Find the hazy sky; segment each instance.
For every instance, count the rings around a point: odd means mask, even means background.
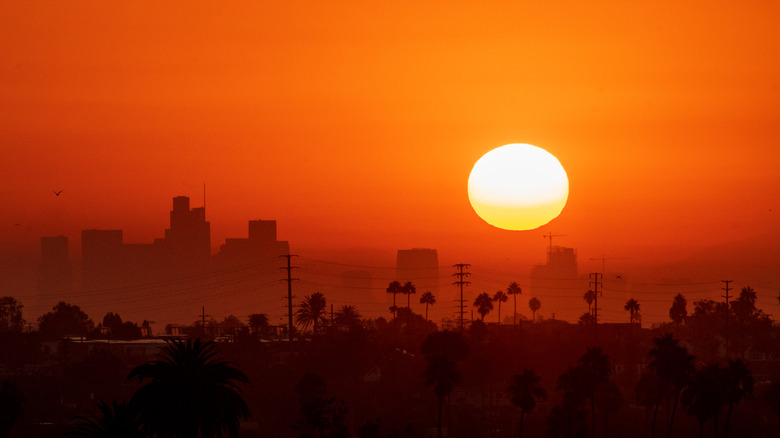
[[[396,248],[437,247],[443,264],[462,262],[525,273],[545,257],[544,233],[566,234],[553,243],[578,248],[581,273],[602,268],[598,256],[622,257],[611,262],[616,270],[633,270],[659,278],[734,279],[740,287],[752,282],[766,306],[777,304],[780,231],[779,104],[780,6],[767,2],[515,2],[244,2],[230,4],[188,1],[9,2],[0,11],[0,136],[4,164],[0,183],[0,242],[6,255],[23,248],[35,252],[40,235],[69,235],[75,256],[82,228],[122,228],[127,242],[150,242],[166,228],[172,196],[187,195],[201,205],[205,181],[213,250],[228,237],[246,237],[246,221],[259,218],[279,220],[279,238],[290,241],[294,251],[323,257],[353,247],[378,248],[391,264]],[[561,160],[570,180],[569,202],[559,218],[536,231],[512,232],[490,227],[472,212],[465,187],[473,162],[496,146],[519,141],[543,147]]]

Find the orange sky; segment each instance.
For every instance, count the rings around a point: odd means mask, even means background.
[[[293,250],[321,256],[353,247],[379,248],[391,264],[396,248],[437,247],[442,264],[462,262],[524,272],[544,260],[544,232],[566,234],[555,243],[578,248],[581,273],[601,268],[597,256],[626,257],[615,268],[663,278],[735,279],[739,287],[752,283],[765,307],[777,304],[780,228],[779,118],[780,8],[770,2],[599,2],[598,6],[576,2],[396,2],[380,5],[364,2],[243,2],[239,5],[199,2],[9,2],[0,11],[0,141],[5,165],[0,176],[0,240],[6,256],[21,248],[36,248],[39,236],[65,234],[77,245],[80,229],[123,228],[126,242],[148,242],[162,235],[173,195],[190,195],[197,206],[206,182],[214,250],[228,237],[245,237],[247,219],[278,219],[280,239],[290,240]],[[472,163],[492,148],[513,142],[534,143],[555,155],[567,170],[570,182],[569,202],[560,217],[538,231],[512,232],[494,229],[473,214],[465,187]]]

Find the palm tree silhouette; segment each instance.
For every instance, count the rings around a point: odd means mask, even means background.
[[[170,341],[156,359],[132,369],[127,380],[150,381],[134,393],[130,403],[137,408],[146,433],[161,438],[183,438],[237,436],[239,428],[239,420],[248,418],[249,410],[241,395],[240,384],[248,383],[248,377],[232,363],[223,360],[216,355],[217,343],[198,339],[185,341],[178,340]]]
[[[139,414],[134,409],[125,402],[119,403],[113,400],[110,405],[101,400],[98,404],[99,415],[95,415],[90,418],[81,416],[76,418],[79,423],[66,431],[65,436],[71,438],[142,438],[148,436],[143,432]]]
[[[654,437],[657,414],[665,387],[670,384],[675,392],[675,399],[672,410],[669,425],[668,435],[671,436],[676,408],[682,390],[690,380],[693,373],[693,356],[689,354],[687,348],[678,345],[678,340],[674,339],[670,333],[653,339],[654,346],[650,352],[651,361],[650,366],[656,373],[660,380],[657,399],[651,429],[651,438]]]
[[[508,388],[512,395],[512,403],[521,409],[519,429],[519,437],[522,437],[523,424],[525,412],[529,412],[535,408],[537,399],[545,399],[546,395],[544,389],[539,386],[541,377],[536,374],[534,370],[530,369],[524,369],[522,373],[514,375],[512,382]]]
[[[516,301],[517,295],[521,294],[522,290],[519,285],[519,284],[515,282],[511,282],[507,289],[507,295],[510,295],[514,297],[514,306],[513,321],[513,325],[517,325],[516,317],[517,313],[516,308]]]
[[[408,281],[403,284],[402,289],[402,293],[407,295],[407,308],[411,310],[410,307],[410,297],[411,295],[416,293],[416,288],[414,284],[410,281]]]
[[[302,326],[306,330],[309,326],[313,326],[313,333],[316,335],[318,331],[319,324],[324,318],[326,306],[326,300],[322,293],[317,292],[309,296],[305,296],[304,300],[299,304],[299,308],[296,312],[296,323]]]
[[[582,381],[580,383],[585,398],[590,400],[591,408],[592,430],[592,436],[596,436],[596,419],[595,415],[596,393],[600,385],[608,381],[613,370],[611,362],[609,358],[600,347],[587,348],[586,352],[578,361],[578,366],[581,370]]]
[[[732,413],[734,406],[740,402],[743,397],[752,395],[754,384],[754,380],[751,371],[747,368],[747,364],[739,360],[729,362],[729,367],[725,370],[724,377],[724,402],[729,405],[724,430],[723,438],[727,438]]]
[[[635,320],[640,320],[640,315],[639,313],[640,309],[640,305],[636,299],[631,298],[625,303],[624,309],[630,313],[630,324],[633,324]]]
[[[442,438],[442,410],[444,398],[448,396],[456,384],[460,382],[461,378],[456,366],[456,362],[465,358],[468,354],[468,346],[462,334],[445,330],[440,332],[435,332],[429,335],[423,343],[420,350],[423,355],[428,360],[428,364],[423,374],[426,386],[432,387],[438,399],[438,410],[437,437]]]
[[[500,290],[495,293],[493,297],[493,301],[498,302],[498,323],[500,326],[501,322],[500,313],[501,308],[501,304],[502,302],[506,302],[508,299],[508,295],[507,295],[502,291]]]
[[[486,293],[481,293],[475,300],[473,306],[478,308],[476,309],[481,316],[482,323],[484,322],[484,318],[493,308],[492,300],[490,296]]]
[[[403,287],[399,281],[395,280],[390,282],[386,290],[386,292],[393,295],[393,304],[392,308],[394,322],[396,317],[396,295],[399,293],[403,293]]]
[[[535,312],[540,309],[541,305],[540,301],[536,297],[532,297],[529,301],[529,307],[532,311],[532,322],[536,321],[535,320]]]
[[[335,324],[349,328],[354,328],[360,326],[362,316],[355,306],[349,305],[344,305],[339,309],[335,312],[334,319]]]
[[[587,302],[588,306],[588,312],[592,314],[592,304],[594,300],[595,296],[595,294],[593,290],[588,290],[588,291],[584,293],[583,299]]]
[[[705,421],[711,417],[715,419],[715,430],[717,435],[717,415],[723,403],[722,387],[723,383],[723,370],[716,364],[712,364],[699,370],[693,374],[688,384],[682,394],[682,400],[684,405],[688,407],[688,412],[697,418],[699,425],[700,437],[704,437],[703,430],[703,425]]]
[[[428,319],[428,307],[429,305],[433,306],[436,302],[436,297],[429,291],[427,291],[422,294],[420,298],[420,302],[421,304],[425,304],[425,313],[426,311],[425,316],[426,322]]]

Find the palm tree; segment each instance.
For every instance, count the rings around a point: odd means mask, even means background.
[[[399,281],[395,280],[390,282],[386,290],[386,292],[393,295],[393,306],[391,307],[393,314],[393,318],[395,321],[396,313],[396,295],[399,293],[403,293],[403,286]]]
[[[493,308],[492,300],[490,296],[486,293],[481,293],[475,300],[473,306],[477,308],[478,312],[481,316],[482,323],[484,322],[484,318]]]
[[[313,333],[317,335],[319,323],[324,319],[326,306],[326,299],[321,293],[317,292],[309,296],[305,296],[304,300],[299,304],[299,308],[296,312],[296,323],[302,326],[306,330],[309,326],[313,326]]]
[[[543,388],[539,386],[541,377],[536,374],[534,370],[530,369],[524,369],[522,373],[514,375],[512,382],[507,390],[512,393],[512,403],[521,409],[519,429],[519,437],[522,437],[523,423],[525,413],[534,409],[537,399],[545,399],[546,394]]]
[[[637,321],[641,318],[639,313],[640,309],[640,304],[635,299],[631,298],[625,303],[624,309],[630,313],[630,324],[633,324],[635,320]]]
[[[668,435],[671,436],[675,413],[681,391],[688,383],[693,373],[693,356],[689,354],[687,348],[678,345],[678,340],[674,339],[670,333],[653,339],[654,346],[650,352],[651,359],[650,368],[656,372],[660,380],[657,399],[651,429],[651,438],[654,437],[657,414],[665,387],[670,384],[675,392],[675,399],[669,425]]]
[[[458,372],[455,361],[442,356],[437,356],[429,358],[429,362],[424,372],[425,385],[433,388],[434,392],[438,399],[438,408],[437,437],[442,438],[442,415],[443,401],[451,392],[455,384],[459,383],[461,379],[460,373]]]
[[[138,409],[147,436],[155,436],[159,438],[183,438],[237,436],[239,429],[239,420],[248,418],[249,410],[241,395],[240,384],[248,383],[248,377],[232,363],[223,360],[217,356],[217,343],[198,339],[185,341],[178,340],[170,341],[156,359],[134,368],[128,376],[128,380],[136,379],[140,382],[149,381],[134,393],[130,403]]]
[[[500,312],[501,308],[501,304],[502,302],[506,302],[508,299],[508,295],[506,295],[503,291],[499,290],[500,291],[497,291],[493,297],[493,301],[498,302],[498,320],[499,326],[501,323]]]
[[[695,372],[692,376],[682,395],[683,404],[688,407],[688,412],[696,417],[699,422],[700,437],[703,437],[703,425],[706,420],[711,417],[715,419],[715,430],[717,436],[717,415],[723,403],[722,389],[723,383],[723,370],[716,364],[712,364]]]
[[[65,436],[71,438],[142,438],[147,436],[143,431],[138,412],[137,412],[125,402],[119,403],[113,400],[110,405],[103,401],[99,401],[98,406],[99,414],[89,418],[81,416],[76,419],[80,422],[70,429],[66,431]]]
[[[468,345],[462,334],[445,330],[440,332],[435,332],[429,335],[421,346],[420,350],[423,356],[428,360],[428,364],[423,374],[427,386],[433,387],[434,392],[438,399],[438,416],[437,437],[442,438],[442,410],[444,398],[448,396],[455,385],[460,381],[461,377],[456,366],[456,362],[465,358],[468,354]]]
[[[416,292],[416,288],[414,284],[410,281],[408,281],[403,284],[402,289],[402,293],[407,295],[407,308],[411,310],[410,307],[410,298],[411,294],[415,294]]]
[[[580,382],[584,397],[590,400],[591,406],[592,430],[592,436],[595,436],[596,426],[595,408],[596,402],[596,394],[597,390],[602,383],[608,382],[613,370],[612,364],[609,358],[600,347],[591,347],[586,349],[586,353],[578,360],[578,366],[581,370],[582,382]]]
[[[514,297],[514,306],[513,321],[513,325],[517,325],[516,317],[517,313],[516,308],[516,301],[517,295],[521,294],[522,290],[518,283],[512,281],[507,288],[507,295],[510,295]]]
[[[355,306],[349,305],[344,305],[339,309],[335,312],[334,319],[335,324],[346,327],[351,328],[359,326],[361,321],[362,316]]]
[[[729,367],[725,370],[724,375],[725,384],[723,388],[724,392],[724,402],[729,404],[726,420],[723,438],[727,438],[731,415],[735,405],[741,401],[743,397],[752,395],[754,384],[753,377],[751,371],[747,369],[747,364],[739,360],[729,362]]]
[[[593,290],[589,290],[584,294],[583,299],[587,302],[589,311],[587,312],[592,313],[592,305],[594,301],[595,297],[595,294]]]
[[[532,311],[532,322],[536,321],[535,320],[535,312],[540,309],[541,305],[540,301],[537,297],[532,297],[529,301],[529,307]]]
[[[436,297],[430,291],[426,291],[421,295],[420,299],[420,303],[426,305],[425,309],[425,316],[426,322],[428,319],[428,306],[431,305],[431,306],[435,304],[436,302]]]

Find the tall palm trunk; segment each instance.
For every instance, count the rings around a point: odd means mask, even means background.
[[[678,390],[675,397],[674,403],[672,408],[671,417],[669,424],[667,436],[667,438],[671,438],[674,419],[675,417],[676,409],[678,402],[680,394],[680,391]]]
[[[442,438],[442,419],[443,405],[443,401],[444,397],[440,396],[438,398],[438,417],[437,434],[437,438]]]
[[[730,403],[728,408],[726,420],[724,428],[723,438],[727,438],[729,429],[731,415],[732,413],[734,404]]]
[[[427,323],[428,320],[428,304],[426,301],[426,308],[425,312],[426,310],[425,317]]]
[[[653,438],[655,437],[655,429],[657,418],[657,416],[661,401],[662,397],[664,384],[663,380],[662,380],[659,387],[659,391],[654,411],[653,416],[651,427],[651,432],[650,437]]]
[[[517,325],[516,318],[516,294],[513,294],[514,300],[513,320],[513,325]]]
[[[522,438],[523,426],[525,410],[523,409],[521,409],[521,413],[519,427],[519,433],[518,437],[521,438]]]

